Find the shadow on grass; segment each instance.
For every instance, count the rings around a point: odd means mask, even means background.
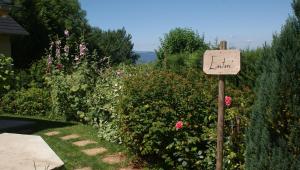
[[[21,117],[12,115],[0,115],[0,133],[12,133],[29,134],[33,134],[43,130],[63,127],[76,125],[76,123],[59,121],[55,121],[42,119],[35,118]]]

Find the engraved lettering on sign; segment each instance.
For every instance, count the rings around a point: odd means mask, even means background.
[[[203,70],[206,74],[215,75],[236,75],[240,70],[240,51],[236,50],[208,50],[204,53],[203,60]]]
[[[213,70],[218,69],[222,69],[226,68],[230,69],[231,67],[232,62],[233,64],[233,60],[226,60],[226,58],[218,56],[212,56],[212,58],[209,69],[211,70],[211,69]]]

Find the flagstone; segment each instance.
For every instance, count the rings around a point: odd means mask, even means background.
[[[80,135],[76,134],[70,134],[72,135],[67,135],[60,138],[63,140],[65,140],[76,139],[80,137]]]
[[[43,133],[47,136],[55,136],[61,133],[58,131],[49,131],[51,132]]]
[[[130,166],[131,167],[127,167],[119,169],[120,170],[143,170],[141,168],[137,168]]]
[[[90,156],[94,156],[98,154],[101,154],[107,151],[107,149],[102,147],[97,147],[99,148],[94,148],[82,150],[82,153],[83,151],[86,155]]]
[[[90,167],[84,167],[82,168],[78,168],[74,170],[92,170],[92,168]]]
[[[104,162],[110,164],[117,164],[123,162],[126,158],[126,156],[122,153],[120,152],[118,153],[106,156],[101,160]]]
[[[83,140],[79,141],[73,142],[73,144],[80,147],[85,146],[90,144],[94,144],[98,142],[90,140],[89,140]]]

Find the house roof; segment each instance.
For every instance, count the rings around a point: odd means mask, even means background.
[[[11,17],[7,15],[3,16],[0,16],[0,34],[6,34],[23,35],[29,35],[29,33],[21,26]]]

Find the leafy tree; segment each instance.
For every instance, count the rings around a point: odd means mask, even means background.
[[[263,50],[262,48],[258,48],[253,50],[248,49],[244,50],[241,51],[241,66],[242,68],[237,76],[231,76],[225,79],[229,80],[229,83],[235,87],[241,87],[246,86],[252,89],[255,87],[256,78],[261,74],[261,69],[259,65],[260,57],[261,59],[261,54]]]
[[[68,29],[72,34],[70,38],[74,40],[82,34],[89,32],[90,29],[85,18],[85,12],[81,8],[78,0],[60,0],[56,1],[52,0],[14,0],[12,9],[10,13],[12,17],[31,34],[28,36],[14,37],[12,41],[13,55],[16,67],[28,67],[33,61],[41,58],[44,53],[50,42],[50,37],[59,36],[63,36],[65,29]]]
[[[100,56],[110,57],[111,63],[112,65],[118,64],[122,62],[127,63],[135,63],[139,57],[138,54],[137,54],[133,52],[133,48],[134,44],[131,42],[132,36],[126,32],[125,28],[120,29],[116,30],[112,30],[104,31],[98,28],[93,28],[92,32],[91,32],[87,38],[87,42],[88,41],[91,48],[96,50]]]
[[[247,133],[246,164],[246,169],[253,170],[271,169],[275,170],[300,169],[300,146],[299,142],[300,136],[300,128],[299,124],[300,116],[300,68],[300,45],[299,40],[300,22],[299,18],[294,17],[290,17],[286,22],[279,35],[275,35],[271,47],[265,46],[263,50],[260,65],[262,73],[257,82],[257,92],[256,90],[257,99],[251,115],[251,122]],[[298,17],[300,1],[298,0],[293,3],[295,13]]]
[[[179,68],[175,66],[186,66],[195,65],[202,66],[198,64],[200,63],[200,56],[202,56],[205,50],[208,49],[208,44],[204,43],[204,38],[202,37],[196,32],[190,29],[186,28],[177,28],[170,30],[170,32],[166,34],[165,35],[163,39],[161,39],[161,45],[157,51],[156,52],[160,64],[165,65],[167,66],[167,62],[169,66],[173,65],[176,68]]]

